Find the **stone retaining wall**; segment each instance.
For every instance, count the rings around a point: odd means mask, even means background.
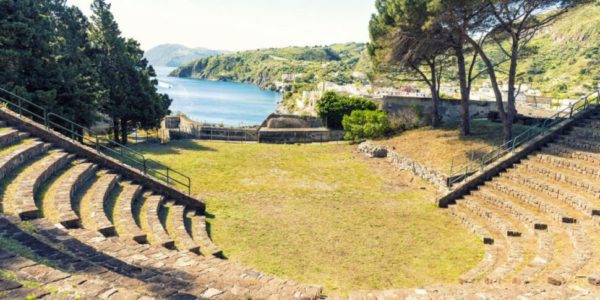
[[[386,158],[391,165],[401,170],[411,171],[415,175],[430,183],[442,191],[448,191],[447,187],[448,177],[447,175],[441,172],[423,165],[394,151],[390,150],[383,146],[375,145],[369,142],[359,144],[358,151],[366,154],[371,157],[382,158]]]

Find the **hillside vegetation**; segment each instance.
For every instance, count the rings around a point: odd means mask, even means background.
[[[145,52],[145,56],[151,65],[156,66],[179,67],[186,63],[202,58],[225,53],[224,51],[207,49],[205,48],[191,48],[177,44],[163,44],[150,49]]]
[[[291,98],[306,90],[316,90],[318,82],[329,81],[339,84],[369,84],[367,77],[353,75],[371,75],[371,64],[365,50],[366,45],[358,43],[313,47],[293,47],[278,49],[253,50],[205,58],[189,63],[174,71],[171,75],[181,77],[211,80],[234,81],[256,84],[267,89],[281,89],[288,91],[284,98]],[[600,82],[600,5],[596,3],[581,6],[568,12],[553,24],[540,32],[530,43],[531,54],[521,59],[519,70],[522,82],[542,91],[546,95],[558,98],[573,98],[593,90]],[[394,81],[384,80],[385,84],[396,85],[407,85],[406,77],[388,74],[378,78],[398,78]],[[275,85],[286,74],[291,76],[289,82],[283,88]],[[487,79],[483,78],[476,82],[477,87],[487,83]]]
[[[205,58],[192,62],[173,71],[172,76],[210,80],[241,82],[255,84],[265,89],[276,90],[284,93],[284,103],[293,103],[293,99],[299,98],[303,91],[317,90],[317,84],[324,81],[329,81],[340,85],[349,84],[365,84],[369,82],[366,76],[370,65],[366,50],[366,44],[354,43],[326,46],[304,47],[292,47],[277,49],[268,49],[247,51]]]
[[[558,98],[566,98],[587,93],[597,88],[600,83],[600,2],[581,6],[568,12],[553,24],[542,31],[531,41],[530,46],[534,49],[534,54],[527,57],[522,60],[520,67],[525,83],[530,84],[535,88],[540,90],[545,94]]]

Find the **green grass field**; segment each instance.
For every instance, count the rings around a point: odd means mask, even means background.
[[[433,204],[435,193],[431,187],[409,174],[393,170],[385,161],[370,159],[355,153],[355,146],[343,144],[309,145],[274,145],[184,141],[174,141],[167,145],[140,144],[135,147],[148,156],[193,176],[193,193],[201,196],[206,201],[212,238],[229,259],[241,262],[258,270],[293,280],[324,285],[326,294],[345,294],[351,290],[422,286],[429,284],[456,281],[459,276],[477,264],[483,256],[483,244]]]

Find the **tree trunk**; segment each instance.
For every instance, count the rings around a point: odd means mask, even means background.
[[[114,116],[113,117],[113,137],[115,142],[120,143],[119,135],[119,123],[118,119]]]
[[[121,131],[122,135],[121,140],[123,145],[125,145],[128,143],[128,139],[127,120],[123,118],[121,120]]]
[[[503,136],[506,142],[512,137],[512,118],[509,122],[508,114],[504,107],[502,94],[498,82],[495,71],[494,65],[486,54],[481,46],[476,41],[471,38],[467,38],[469,42],[473,47],[477,51],[484,62],[486,66],[494,94],[495,95],[498,112],[503,124]],[[509,139],[507,140],[507,136]]]
[[[519,44],[519,39],[513,36],[513,40],[511,52],[511,58],[510,67],[508,75],[508,94],[506,114],[507,114],[505,123],[503,127],[504,128],[503,137],[505,142],[512,140],[513,136],[512,128],[515,119],[517,115],[516,106],[516,77],[518,60]]]
[[[455,54],[457,58],[459,79],[460,84],[461,100],[461,128],[460,132],[462,138],[463,137],[470,135],[470,115],[469,108],[470,90],[468,86],[467,79],[467,75],[464,55],[463,50],[460,46],[455,49]]]
[[[439,105],[439,91],[437,88],[438,84],[437,83],[437,77],[435,64],[430,64],[431,78],[431,82],[430,86],[432,97],[432,111],[431,115],[432,121],[432,128],[436,128],[440,126]]]

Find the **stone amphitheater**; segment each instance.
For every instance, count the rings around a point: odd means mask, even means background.
[[[226,260],[208,236],[202,206],[172,198],[159,184],[145,185],[108,164],[101,164],[48,142],[65,138],[54,132],[39,134],[43,128],[2,108],[0,126],[0,180],[4,182],[1,196],[0,237],[7,246],[0,254],[0,298],[93,299],[307,299],[324,298],[321,287],[277,278]],[[449,207],[447,212],[480,237],[485,246],[485,256],[477,267],[464,274],[456,284],[383,291],[358,291],[350,293],[349,299],[559,299],[567,298],[600,300],[600,111],[596,109],[544,147],[479,187]],[[33,133],[26,128],[37,128]]]

